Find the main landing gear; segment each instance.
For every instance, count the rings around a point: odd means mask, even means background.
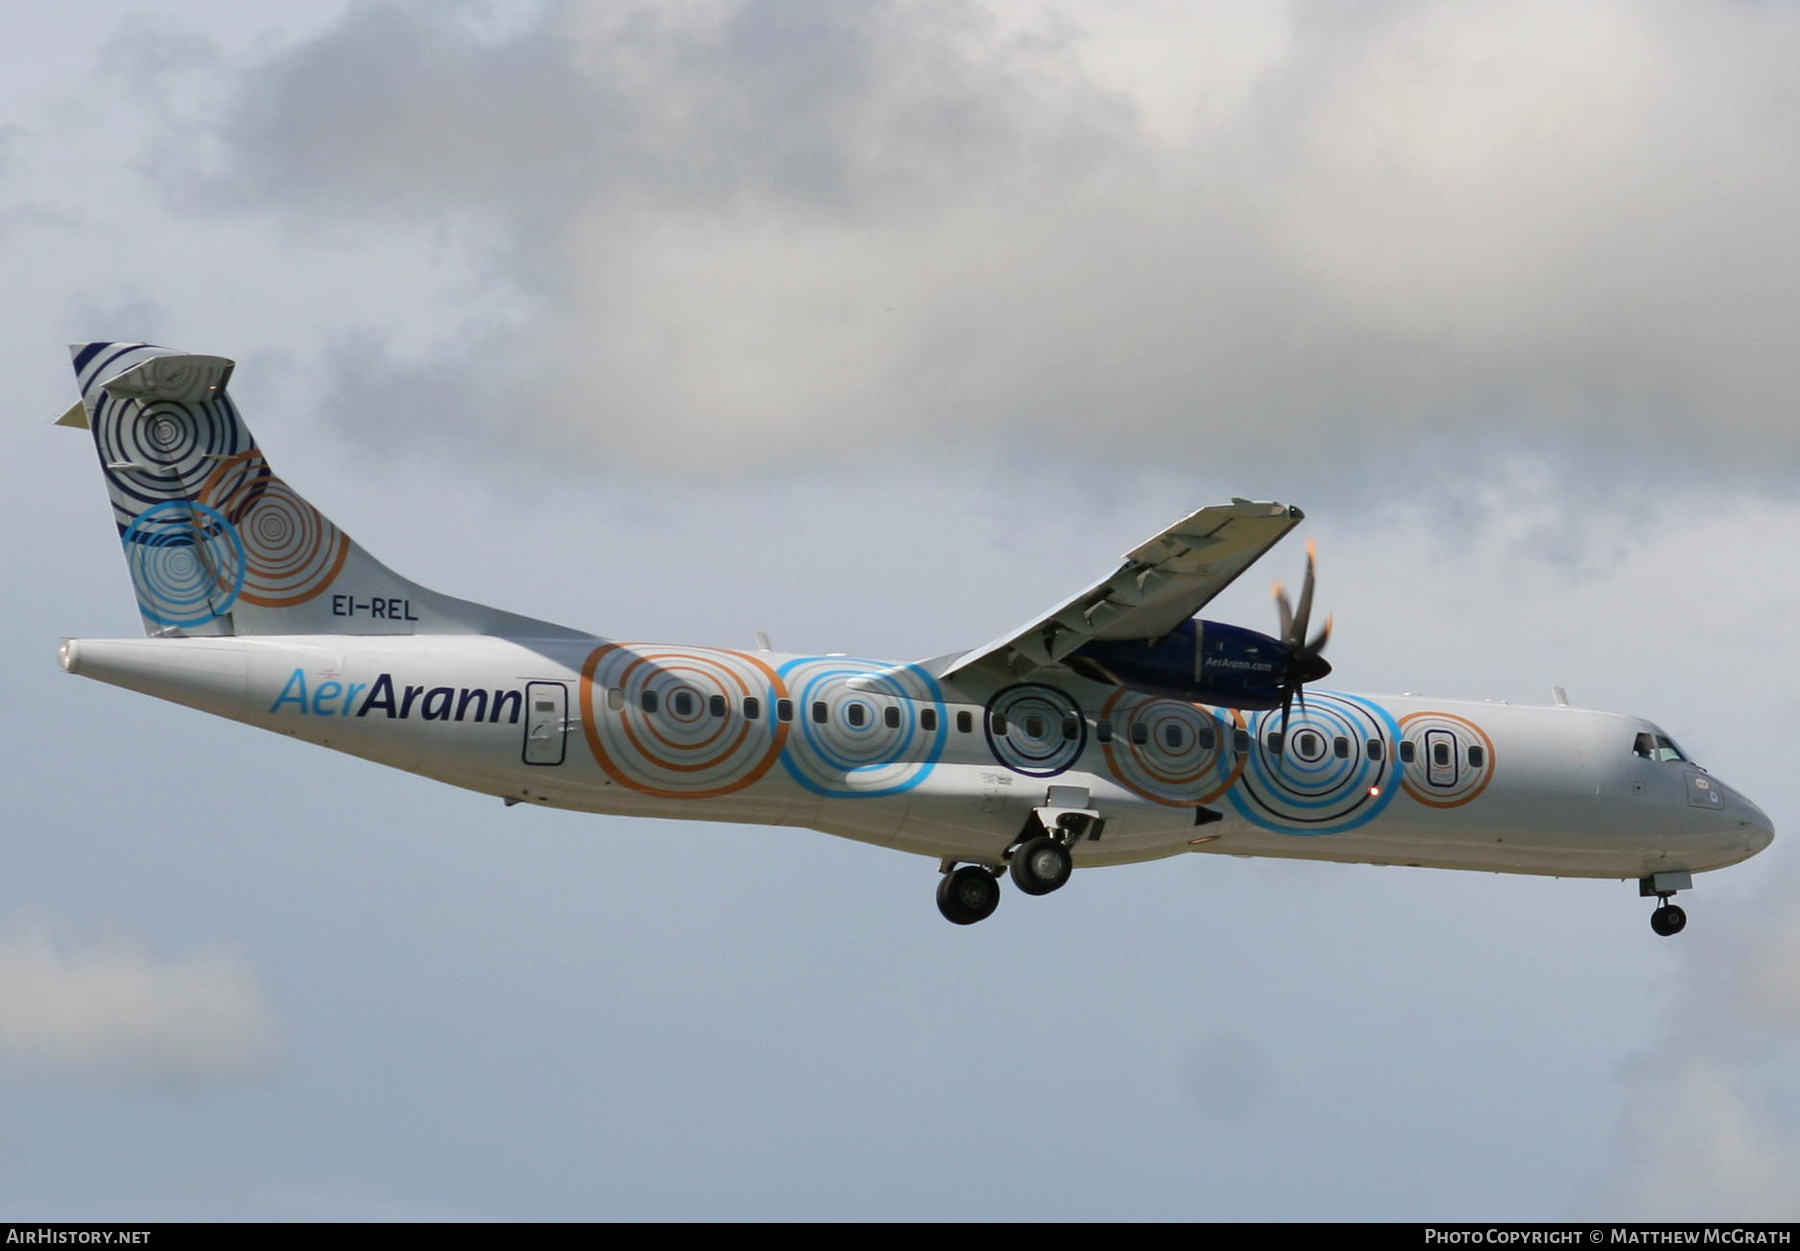
[[[1639,880],[1640,897],[1655,897],[1661,901],[1652,914],[1650,921],[1653,931],[1660,936],[1672,936],[1681,932],[1685,927],[1687,920],[1685,910],[1669,901],[1678,890],[1691,889],[1692,881],[1690,872],[1663,872]]]
[[[1103,822],[1091,812],[1059,812],[1053,828],[1048,828],[1040,816],[1035,814],[1023,834],[1005,856],[1006,868],[977,864],[958,865],[947,858],[940,867],[944,875],[937,889],[937,904],[942,915],[954,924],[969,925],[989,917],[997,907],[1000,895],[999,876],[1006,871],[1019,891],[1038,897],[1052,893],[1068,883],[1073,871],[1072,846],[1084,837],[1097,837]]]
[[[1038,835],[1026,840],[1013,850],[1009,863],[1011,877],[1016,887],[1023,893],[1034,896],[1046,895],[1060,888],[1069,880],[1073,867],[1071,852],[1066,845],[1047,835]]]
[[[977,865],[965,865],[945,871],[937,890],[937,904],[942,915],[954,924],[969,925],[985,919],[993,913],[999,903],[1000,889],[996,871]]]

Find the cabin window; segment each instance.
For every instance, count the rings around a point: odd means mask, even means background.
[[[784,698],[778,700],[776,707],[778,720],[784,723],[793,721],[794,715],[793,700]]]
[[[1062,735],[1065,740],[1072,741],[1079,737],[1080,729],[1080,719],[1073,715],[1066,715],[1062,720]]]
[[[967,710],[959,710],[956,715],[956,726],[958,733],[972,733],[973,721],[972,713]]]
[[[933,733],[937,730],[937,711],[931,707],[920,710],[920,725],[922,732]]]
[[[746,720],[757,720],[760,716],[760,700],[756,697],[750,696],[743,699],[743,714]]]
[[[1450,763],[1450,750],[1449,745],[1441,741],[1434,744],[1432,750],[1433,764],[1438,767],[1447,767]]]
[[[1037,714],[1029,714],[1024,721],[1025,732],[1030,738],[1041,738],[1044,734],[1044,722],[1042,716]]]
[[[1240,728],[1234,730],[1232,735],[1233,751],[1241,755],[1247,753],[1250,749],[1250,737],[1247,730]]]
[[[1107,744],[1111,742],[1113,737],[1113,728],[1110,720],[1101,719],[1096,724],[1096,738],[1102,744]]]
[[[715,694],[708,697],[708,707],[710,715],[716,718],[723,718],[727,712],[727,700],[722,694]]]
[[[1350,742],[1348,738],[1343,736],[1338,736],[1333,739],[1333,748],[1334,756],[1339,759],[1348,759],[1350,754]]]
[[[1282,754],[1284,747],[1284,735],[1278,731],[1272,731],[1266,737],[1267,750],[1272,754]]]
[[[1170,751],[1178,751],[1182,749],[1185,743],[1185,734],[1180,724],[1170,723],[1164,728],[1164,742]]]
[[[817,701],[812,704],[812,719],[815,723],[824,724],[829,721],[829,707],[824,701]]]
[[[845,719],[852,728],[859,728],[864,725],[866,718],[866,710],[861,703],[849,703],[845,710]],[[822,721],[825,719],[815,713],[815,720]],[[823,707],[822,703],[814,708]]]
[[[901,712],[897,706],[889,705],[884,709],[883,718],[884,725],[888,728],[893,729],[899,728],[901,724]]]
[[[1372,739],[1367,740],[1366,746],[1369,760],[1379,762],[1384,758],[1384,745],[1381,739]]]
[[[1131,724],[1130,735],[1131,742],[1136,745],[1145,745],[1149,743],[1150,734],[1148,724],[1141,722],[1135,722]]]
[[[1204,751],[1211,751],[1216,745],[1216,736],[1214,730],[1209,727],[1202,727],[1197,732],[1197,746]]]
[[[996,736],[1004,736],[1007,731],[1007,722],[1003,713],[993,712],[990,716],[990,726],[992,733]]]
[[[614,711],[622,710],[625,702],[625,693],[622,688],[613,687],[606,690],[606,703],[608,708]]]
[[[1415,743],[1410,740],[1402,740],[1399,745],[1399,755],[1402,763],[1409,764],[1414,763],[1416,750]]]
[[[1485,761],[1485,752],[1483,747],[1476,745],[1471,745],[1467,751],[1468,764],[1472,768],[1482,768]]]
[[[655,714],[658,707],[658,697],[655,690],[644,690],[640,696],[640,706],[645,714]]]
[[[1309,756],[1315,755],[1320,751],[1321,743],[1318,736],[1309,731],[1305,731],[1295,737],[1294,744],[1296,748],[1302,755]]]
[[[679,690],[672,694],[670,701],[671,712],[678,717],[686,717],[693,714],[693,695],[688,690]]]

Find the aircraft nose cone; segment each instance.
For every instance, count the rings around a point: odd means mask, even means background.
[[[1760,808],[1739,795],[1738,799],[1744,811],[1740,818],[1749,852],[1753,855],[1767,848],[1773,841],[1774,831],[1772,822]]]

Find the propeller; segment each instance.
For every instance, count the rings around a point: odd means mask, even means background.
[[[1307,560],[1298,609],[1291,605],[1284,587],[1279,581],[1273,587],[1280,627],[1280,640],[1289,651],[1290,657],[1283,686],[1281,733],[1285,745],[1291,708],[1297,698],[1304,710],[1303,684],[1321,679],[1331,672],[1331,665],[1321,657],[1333,627],[1329,616],[1320,631],[1309,640],[1306,636],[1314,594],[1316,545],[1310,538],[1307,543]]]

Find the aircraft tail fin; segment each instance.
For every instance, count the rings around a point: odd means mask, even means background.
[[[273,472],[227,393],[233,361],[142,344],[91,343],[70,346],[82,399],[56,422],[91,430],[147,635],[497,634],[515,637],[565,637],[579,632],[435,593],[388,570]]]

